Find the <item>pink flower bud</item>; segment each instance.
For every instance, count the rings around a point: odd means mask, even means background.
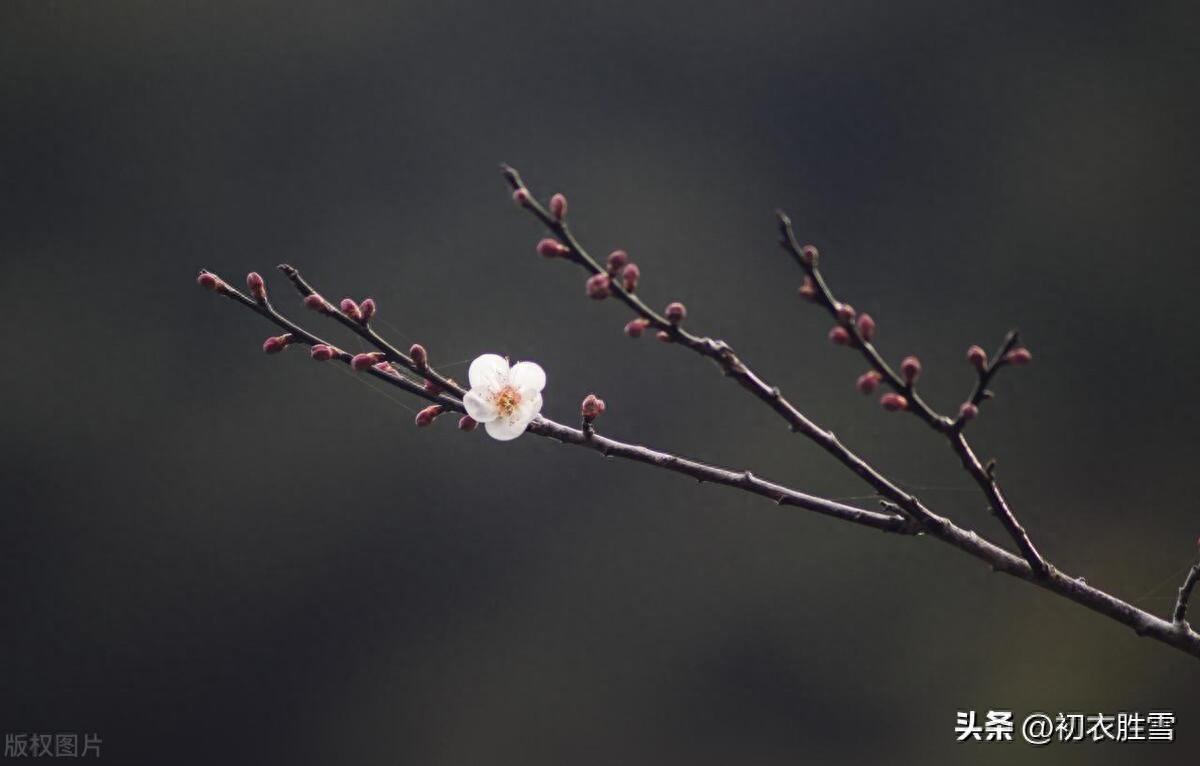
[[[856,381],[856,387],[858,391],[865,395],[869,395],[875,391],[882,380],[882,375],[877,371],[871,370],[858,377]]]
[[[607,268],[609,272],[615,275],[623,269],[629,262],[629,258],[626,251],[618,249],[610,253],[607,259]]]
[[[964,402],[959,409],[959,418],[965,422],[973,419],[977,416],[979,411],[977,406],[971,402]]]
[[[659,330],[656,335],[656,338],[660,341],[666,343],[672,342],[672,338],[670,333],[665,330]]]
[[[819,253],[816,247],[812,245],[805,245],[801,247],[800,258],[805,265],[812,266],[816,264],[819,258]]]
[[[815,283],[811,278],[806,276],[798,291],[801,297],[810,301],[815,301],[817,294],[817,289]]]
[[[197,279],[197,284],[206,289],[214,291],[218,290],[222,283],[220,279],[215,274],[205,271],[200,273]]]
[[[665,316],[670,323],[677,324],[684,320],[687,314],[686,307],[681,303],[677,301],[669,304],[665,310]]]
[[[269,337],[265,340],[262,346],[263,351],[268,354],[274,354],[283,351],[291,341],[292,337],[289,333],[284,335]]]
[[[530,195],[527,189],[522,187],[515,190],[512,195],[515,203],[523,207],[527,207],[530,205],[531,199]]]
[[[551,238],[543,238],[536,246],[537,252],[542,256],[546,258],[554,258],[564,256],[569,252],[568,248],[556,240]]]
[[[889,392],[883,395],[880,399],[880,403],[883,408],[890,412],[895,412],[905,410],[908,406],[908,402],[906,398],[896,393]]]
[[[1009,363],[1016,366],[1024,366],[1029,364],[1032,360],[1032,353],[1026,348],[1021,347],[1009,351],[1005,356],[1005,360]]]
[[[837,304],[837,315],[840,320],[845,322],[849,322],[854,319],[856,312],[854,308],[850,304],[842,303]]]
[[[639,317],[628,322],[624,327],[624,331],[626,335],[632,338],[637,338],[641,337],[645,330],[650,324],[648,320]]]
[[[310,353],[313,360],[320,361],[330,361],[336,354],[335,350],[331,347],[325,344],[317,344],[312,347]]]
[[[903,359],[900,366],[902,376],[907,384],[911,386],[919,378],[922,368],[920,361],[916,356],[910,355]]]
[[[415,418],[415,424],[419,427],[426,427],[432,424],[437,416],[443,412],[443,407],[440,405],[431,405],[419,411]]]
[[[357,371],[363,371],[368,369],[383,360],[384,356],[381,352],[358,353],[351,359],[351,368]]]
[[[583,419],[590,424],[595,418],[604,413],[606,406],[603,400],[597,397],[593,394],[589,394],[582,400],[581,407],[581,412]]]
[[[312,293],[305,297],[303,302],[306,307],[312,310],[324,313],[328,311],[330,307],[323,297],[316,293]]]
[[[605,273],[599,273],[592,276],[588,279],[585,286],[586,294],[589,298],[596,300],[602,300],[610,296],[611,290],[611,284],[610,277]]]
[[[978,370],[983,371],[986,367],[988,363],[988,356],[985,350],[981,347],[977,345],[972,345],[968,350],[966,356],[968,362]]]
[[[478,422],[469,416],[465,415],[459,419],[457,426],[459,429],[465,432],[470,432],[476,429]]]
[[[848,330],[844,327],[837,325],[830,329],[828,337],[830,341],[833,345],[847,346],[851,344],[851,336]]]
[[[438,394],[442,393],[442,389],[438,384],[431,380],[425,379],[423,383],[423,389],[430,394]]]
[[[365,324],[373,317],[376,312],[377,307],[373,298],[365,298],[359,305],[360,312],[362,317],[361,321]]]
[[[425,348],[421,344],[417,343],[412,345],[409,351],[409,355],[417,369],[423,369],[427,367],[428,363],[428,356]]]
[[[362,317],[361,310],[356,302],[352,299],[347,297],[342,299],[339,306],[341,311],[356,322],[362,322]]]
[[[566,217],[568,205],[566,197],[562,193],[557,193],[552,196],[549,205],[550,213],[556,220],[561,221]]]
[[[246,282],[248,290],[257,301],[261,301],[265,299],[266,295],[265,283],[261,275],[256,272],[251,272],[247,275]]]
[[[628,263],[621,271],[620,276],[622,284],[626,292],[632,293],[636,290],[640,277],[640,270],[636,263]]]
[[[857,328],[864,341],[869,341],[874,339],[876,328],[876,323],[871,315],[865,313],[860,315],[857,321]]]

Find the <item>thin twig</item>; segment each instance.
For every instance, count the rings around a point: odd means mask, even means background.
[[[587,433],[539,416],[528,427],[529,432],[563,443],[590,448],[606,456],[619,457],[692,477],[700,481],[732,487],[767,498],[779,505],[796,507],[887,532],[912,535],[918,531],[907,518],[896,513],[870,511],[801,492],[760,478],[747,471],[734,471],[642,446],[622,442],[594,433]],[[278,312],[265,297],[260,303],[220,279],[216,290],[291,333],[295,342],[306,346],[331,345]],[[449,395],[432,393],[414,381],[371,366],[366,372],[451,411],[465,413],[465,408],[460,400]],[[335,358],[349,365],[354,355],[335,349]]]
[[[896,372],[883,358],[869,338],[865,336],[852,314],[842,312],[844,304],[835,297],[824,278],[815,255],[805,250],[796,239],[790,218],[783,211],[777,211],[781,245],[794,259],[811,282],[814,289],[812,299],[829,313],[837,325],[845,329],[850,339],[850,346],[858,349],[884,382],[908,402],[907,409],[938,432],[944,434],[967,472],[983,491],[991,510],[1036,573],[1043,576],[1050,571],[1050,566],[1035,547],[1026,531],[1010,508],[991,471],[980,462],[963,433],[968,418],[964,415],[954,419],[938,413],[922,399],[916,389],[915,380],[907,380]],[[976,407],[990,395],[987,386],[996,372],[1007,363],[1007,354],[1018,342],[1018,335],[1014,330],[1007,337],[999,352],[979,373],[978,380],[967,402]]]
[[[1185,625],[1185,618],[1188,606],[1188,601],[1192,592],[1200,578],[1200,561],[1190,569],[1190,570],[1182,585],[1180,586],[1176,603],[1173,614],[1173,622],[1181,626]]]
[[[820,427],[802,413],[784,397],[778,387],[768,384],[741,359],[725,341],[694,335],[648,307],[639,297],[613,280],[610,288],[612,293],[652,327],[668,334],[670,340],[716,362],[725,374],[769,406],[787,422],[793,431],[801,433],[819,445],[923,527],[932,529],[949,522],[933,513],[914,496],[889,480],[840,442],[834,433]],[[606,273],[575,238],[566,222],[552,215],[530,194],[526,206],[568,250],[564,257],[594,274]],[[517,171],[509,166],[502,165],[503,174],[514,190],[526,189]]]

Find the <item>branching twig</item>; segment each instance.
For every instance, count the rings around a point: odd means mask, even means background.
[[[801,492],[754,476],[750,471],[734,471],[645,447],[618,441],[595,433],[572,428],[540,416],[529,427],[529,432],[567,444],[589,448],[609,457],[618,457],[683,474],[704,482],[732,487],[767,498],[779,505],[796,507],[887,532],[912,535],[917,531],[906,518],[895,513],[870,511]],[[278,312],[267,299],[264,290],[260,299],[249,297],[210,272],[201,271],[201,280],[208,274],[214,281],[211,289],[265,317],[290,333],[292,342],[311,347],[325,346],[334,350],[334,358],[350,366],[354,356],[336,348]],[[387,372],[386,360],[362,370],[450,411],[466,413],[461,400],[450,395],[434,393],[409,378]],[[284,273],[295,282],[299,279],[298,271],[285,269]],[[434,369],[426,367],[429,376],[446,380]],[[343,314],[335,310],[321,312],[336,318]],[[306,296],[316,292],[304,282]],[[358,324],[346,324],[357,333]]]
[[[830,336],[835,342],[857,348],[866,359],[877,377],[860,378],[859,389],[869,393],[877,382],[883,382],[895,392],[894,396],[883,398],[882,403],[892,409],[906,409],[946,437],[967,472],[983,491],[990,508],[1036,573],[1044,576],[1051,568],[1038,551],[1008,505],[991,471],[980,462],[963,433],[966,423],[977,414],[979,404],[991,395],[986,387],[996,372],[1010,361],[1010,354],[1018,343],[1018,334],[1014,331],[1009,334],[1000,350],[992,360],[978,365],[979,373],[975,388],[955,419],[937,413],[919,396],[916,387],[921,365],[915,356],[906,358],[899,374],[885,361],[872,342],[876,322],[868,315],[857,315],[852,307],[836,299],[820,271],[817,249],[801,246],[797,240],[789,216],[777,210],[781,244],[794,258],[807,277],[801,293],[827,310],[836,324]]]
[[[779,504],[798,507],[860,525],[902,535],[925,534],[949,544],[990,565],[992,569],[1033,583],[1132,628],[1138,635],[1148,636],[1200,659],[1200,635],[1184,622],[1188,597],[1200,578],[1200,563],[1193,567],[1181,588],[1172,621],[1163,620],[1089,584],[1045,565],[1037,555],[1020,558],[933,513],[843,446],[834,435],[818,427],[746,366],[724,342],[693,335],[679,327],[685,312],[675,303],[662,315],[650,309],[634,293],[635,284],[613,283],[618,269],[604,270],[582,249],[565,224],[565,199],[555,197],[550,213],[526,192],[515,170],[504,170],[518,197],[556,236],[562,250],[552,252],[585,267],[609,294],[615,295],[638,315],[637,333],[651,326],[668,342],[678,343],[716,362],[727,374],[782,416],[794,428],[818,443],[869,483],[883,498],[881,511],[870,511],[817,497],[759,478],[749,471],[732,471],[641,446],[620,442],[595,432],[594,421],[604,410],[603,402],[591,394],[582,403],[583,427],[579,430],[538,415],[527,427],[528,432],[563,443],[589,448],[605,456],[627,459],[765,497]],[[248,277],[249,297],[208,272],[201,272],[200,283],[262,316],[284,330],[285,335],[268,338],[263,350],[274,353],[294,344],[309,346],[315,359],[335,359],[433,403],[417,416],[418,425],[430,425],[441,411],[465,412],[464,388],[430,367],[424,348],[416,345],[406,355],[369,327],[375,303],[329,305],[290,265],[280,267],[305,298],[306,304],[331,317],[371,343],[378,352],[352,355],[331,345],[278,312],[267,298],[265,285],[257,273]],[[970,411],[953,420],[939,414],[916,397],[910,368],[902,367],[900,376],[890,369],[859,330],[863,349],[882,380],[911,397],[914,411],[934,428],[948,435],[973,474],[985,477],[981,484],[992,503],[1005,507],[988,469],[979,465],[961,433]],[[989,365],[978,366],[979,380],[967,403],[977,408],[988,396],[987,385],[1001,365],[1020,362],[1012,357],[1018,340],[1012,335]],[[812,275],[833,308],[837,305],[815,269]],[[458,425],[468,431],[475,422],[464,416]]]
[[[609,292],[634,311],[648,326],[656,329],[661,339],[676,343],[714,361],[726,374],[769,406],[785,420],[793,430],[801,433],[819,445],[923,527],[932,528],[945,524],[947,520],[934,514],[915,497],[889,480],[841,443],[834,433],[821,428],[802,413],[783,396],[779,388],[769,384],[747,366],[725,341],[693,335],[679,325],[681,320],[673,321],[649,308],[634,292],[621,284],[617,274],[611,275],[592,258],[573,235],[564,217],[553,216],[529,193],[516,170],[504,164],[502,170],[520,204],[532,212],[557,238],[564,248],[560,256],[583,267],[594,276],[606,275]]]
[[[1185,620],[1189,599],[1193,590],[1200,579],[1200,561],[1190,569],[1190,570],[1179,590],[1177,599],[1173,614],[1173,621],[1178,625],[1182,626],[1186,625]]]

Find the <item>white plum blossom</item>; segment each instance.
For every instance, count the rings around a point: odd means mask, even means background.
[[[523,361],[511,366],[505,358],[495,354],[482,354],[471,363],[468,374],[471,389],[462,400],[468,415],[477,422],[483,423],[488,434],[498,440],[505,441],[515,439],[523,433],[528,425],[540,412],[543,402],[541,392],[546,383],[546,374],[537,363]]]

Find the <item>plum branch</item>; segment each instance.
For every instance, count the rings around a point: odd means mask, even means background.
[[[589,393],[580,404],[580,429],[565,425],[540,415],[544,372],[535,364],[521,363],[512,368],[500,357],[485,354],[472,365],[470,390],[434,368],[423,345],[415,344],[405,353],[378,333],[370,323],[378,310],[374,299],[343,299],[336,305],[325,299],[294,267],[284,264],[278,268],[300,294],[304,305],[368,342],[376,350],[351,355],[279,312],[268,298],[265,280],[253,271],[247,277],[245,294],[213,273],[201,270],[199,284],[258,314],[284,331],[265,340],[263,351],[275,355],[293,346],[306,346],[313,360],[338,362],[408,392],[428,405],[415,416],[417,426],[429,427],[445,412],[459,413],[458,428],[471,432],[482,419],[525,413],[516,431],[494,438],[513,438],[522,432],[688,476],[702,483],[717,484],[848,522],[905,537],[930,537],[952,546],[1002,572],[1059,595],[1160,642],[1200,659],[1200,635],[1184,621],[1188,600],[1200,577],[1200,563],[1192,568],[1180,589],[1172,619],[1165,620],[1051,566],[1038,554],[1002,497],[990,467],[981,465],[962,432],[991,394],[988,386],[1001,367],[1027,363],[1031,357],[1012,332],[992,357],[976,346],[967,353],[977,372],[975,385],[954,418],[940,414],[920,398],[914,386],[921,370],[919,359],[907,357],[896,371],[870,343],[876,329],[872,317],[857,314],[834,298],[817,266],[816,249],[798,246],[785,215],[779,216],[784,244],[806,270],[806,282],[801,291],[834,314],[833,341],[860,349],[872,369],[859,381],[860,391],[886,384],[891,390],[880,399],[886,409],[910,411],[946,437],[1021,550],[1019,557],[932,511],[814,422],[748,366],[727,342],[691,333],[682,326],[688,312],[681,302],[673,301],[660,313],[650,308],[636,292],[641,272],[624,251],[612,252],[603,266],[588,254],[566,224],[567,200],[557,193],[545,207],[535,199],[514,169],[503,167],[515,200],[533,214],[552,234],[537,245],[539,254],[577,264],[588,272],[585,293],[594,300],[615,297],[636,315],[624,328],[634,338],[652,329],[661,341],[682,346],[714,362],[727,375],[782,417],[790,428],[811,439],[873,488],[882,497],[880,510],[862,509],[762,479],[748,470],[732,470],[602,435],[595,429],[606,408],[603,400]],[[503,390],[486,388],[498,383],[482,373],[505,376]],[[476,375],[476,364],[486,360],[493,368]]]
[[[1027,364],[1032,358],[1028,350],[1018,346],[1019,336],[1015,330],[1009,333],[998,352],[989,361],[984,351],[976,345],[968,349],[967,356],[978,372],[976,385],[954,419],[937,413],[918,395],[917,384],[922,368],[919,358],[910,355],[901,362],[899,374],[887,363],[872,343],[878,325],[869,314],[858,314],[850,304],[837,300],[820,271],[818,249],[810,245],[801,246],[796,239],[790,217],[777,210],[781,246],[792,255],[806,275],[799,294],[826,309],[835,323],[828,336],[834,344],[858,349],[872,368],[858,379],[857,386],[861,392],[870,394],[881,381],[893,390],[881,396],[882,407],[894,411],[907,410],[945,436],[968,474],[984,493],[990,508],[1036,573],[1045,577],[1050,568],[1009,506],[996,481],[992,467],[985,467],[976,455],[963,432],[967,423],[978,415],[980,403],[992,396],[987,386],[998,370],[1009,364]]]

